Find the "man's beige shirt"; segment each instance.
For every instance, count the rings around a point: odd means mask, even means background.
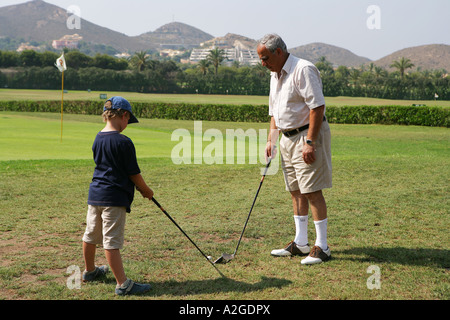
[[[270,85],[269,106],[269,115],[274,117],[275,123],[278,129],[283,130],[296,129],[309,123],[309,110],[325,105],[322,83],[318,69],[310,62],[306,60],[298,58],[290,54],[285,64],[282,69],[280,78],[276,72],[272,72]]]

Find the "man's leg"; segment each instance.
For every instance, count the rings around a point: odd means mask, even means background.
[[[304,194],[304,195],[307,199],[310,205],[313,219],[315,221],[320,221],[326,219],[327,219],[327,208],[325,199],[321,190],[315,192]]]
[[[300,262],[303,264],[311,264],[320,263],[329,259],[331,255],[327,242],[327,209],[326,202],[323,195],[322,191],[319,191],[311,193],[305,195],[308,199],[311,209],[312,214],[314,221],[316,232],[316,240],[315,245],[308,256]]]
[[[308,242],[307,228],[308,224],[308,212],[309,210],[308,199],[298,191],[291,191],[292,205],[293,203],[294,219],[296,232],[294,240],[288,244],[285,248],[281,249],[272,250],[271,255],[281,257],[285,256],[300,255],[305,255],[309,253],[310,249]]]
[[[298,246],[304,246],[308,244],[308,236],[307,232],[309,207],[308,200],[306,196],[301,194],[299,190],[295,191],[290,191],[293,205],[294,218],[296,230],[296,233],[294,241]]]

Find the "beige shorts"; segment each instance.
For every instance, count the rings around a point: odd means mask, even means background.
[[[287,191],[295,191],[300,190],[301,194],[315,192],[323,189],[332,187],[331,141],[330,126],[327,121],[323,122],[315,144],[316,151],[315,152],[316,161],[311,164],[307,164],[303,161],[302,152],[303,144],[306,143],[307,129],[291,137],[282,136],[280,143],[281,166],[282,166]]]
[[[126,207],[106,207],[89,205],[86,220],[87,226],[83,238],[84,242],[92,244],[103,244],[104,249],[110,250],[117,249],[122,249],[124,241],[124,235],[126,216]]]

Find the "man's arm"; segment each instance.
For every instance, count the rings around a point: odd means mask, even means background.
[[[268,135],[265,153],[267,158],[273,158],[276,154],[275,148],[279,135],[279,131],[275,123],[275,121],[273,117],[271,117],[270,128],[269,134]]]
[[[303,158],[306,163],[309,164],[313,163],[316,159],[315,158],[315,147],[314,145],[322,125],[324,115],[325,107],[324,105],[310,110],[310,118],[309,129],[307,135],[307,139],[312,141],[313,145],[311,146],[305,143],[303,147]]]

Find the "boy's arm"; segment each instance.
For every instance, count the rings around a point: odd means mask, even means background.
[[[148,186],[145,182],[141,174],[136,174],[138,175],[133,175],[129,177],[135,185],[137,189],[142,195],[144,198],[148,198],[150,201],[153,197],[154,193],[152,189],[148,187]]]

